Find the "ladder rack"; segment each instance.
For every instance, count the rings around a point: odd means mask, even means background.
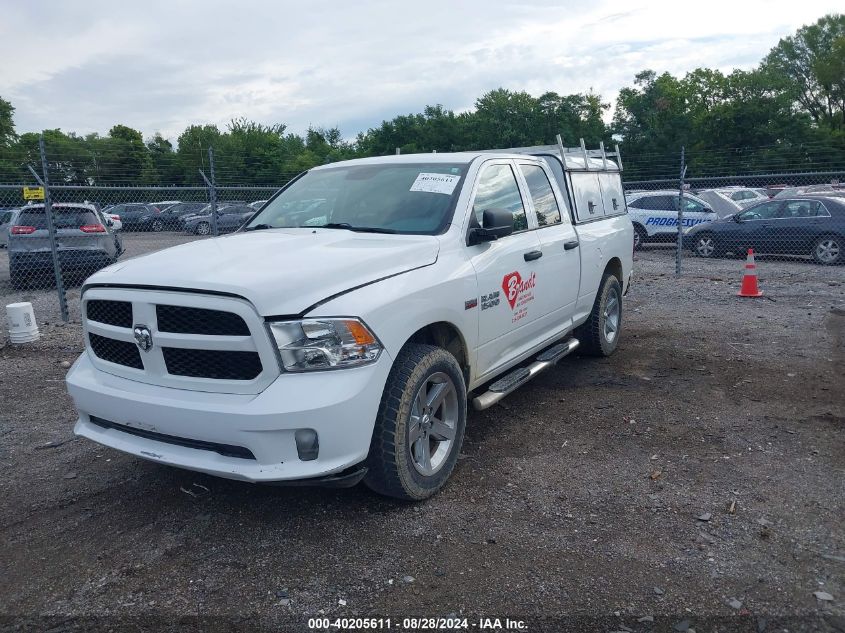
[[[531,155],[552,154],[560,159],[565,171],[616,171],[620,172],[623,170],[621,154],[618,144],[614,144],[614,151],[607,151],[602,141],[597,149],[587,149],[583,138],[580,139],[580,145],[576,147],[564,147],[561,135],[557,134],[557,145],[548,145],[490,150],[485,150],[491,152],[525,154]],[[616,162],[609,161],[612,157]]]

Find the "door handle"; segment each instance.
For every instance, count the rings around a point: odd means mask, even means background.
[[[572,240],[564,243],[564,249],[567,250],[571,250],[576,248],[580,245],[578,240]]]
[[[537,250],[524,253],[524,259],[526,262],[536,260],[542,257],[543,254],[542,251]]]

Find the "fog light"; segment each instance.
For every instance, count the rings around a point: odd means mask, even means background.
[[[318,435],[316,431],[312,429],[300,429],[295,432],[295,438],[299,459],[302,461],[309,461],[317,459],[319,450],[319,446]]]

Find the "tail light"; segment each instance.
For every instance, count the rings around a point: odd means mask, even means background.
[[[93,224],[91,225],[84,225],[80,227],[80,231],[87,233],[105,233],[106,231],[104,226],[100,224]]]
[[[11,229],[11,235],[25,235],[34,233],[36,231],[36,227],[30,226],[13,226]]]

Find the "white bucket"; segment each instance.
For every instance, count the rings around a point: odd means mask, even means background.
[[[7,305],[6,309],[9,328],[9,335],[10,341],[14,344],[26,343],[34,341],[39,338],[39,332],[31,302],[21,302]]]

